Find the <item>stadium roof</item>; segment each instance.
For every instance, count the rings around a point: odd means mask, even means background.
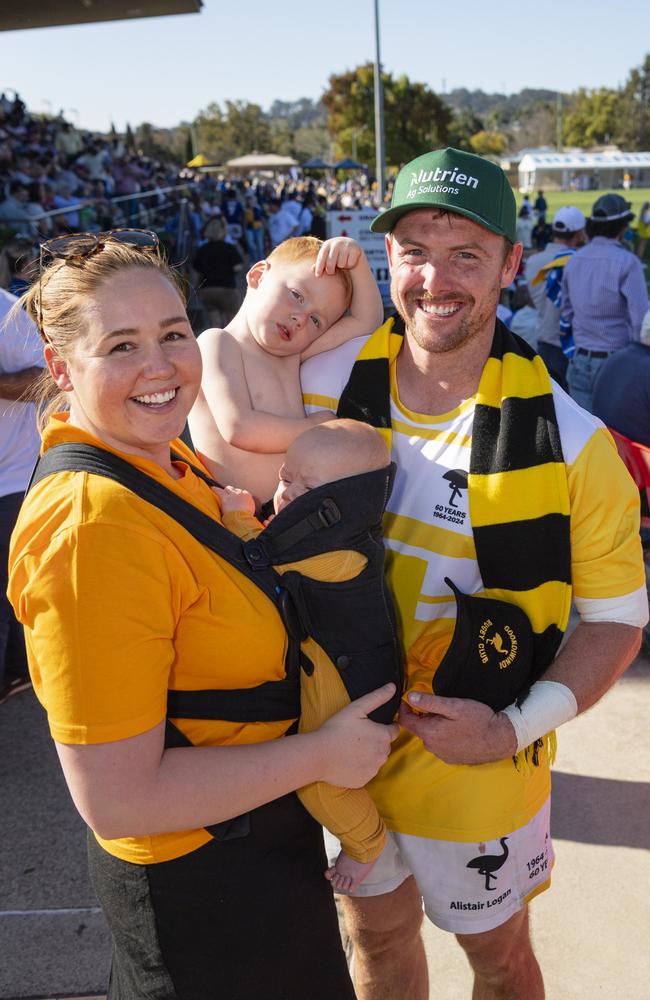
[[[20,0],[20,2],[0,3],[0,31],[68,25],[103,21],[200,12],[204,0],[55,0]]]

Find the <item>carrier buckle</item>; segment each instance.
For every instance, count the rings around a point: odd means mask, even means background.
[[[341,514],[335,502],[330,498],[326,498],[320,506],[317,513],[319,519],[324,527],[328,528],[333,526],[341,520]]]

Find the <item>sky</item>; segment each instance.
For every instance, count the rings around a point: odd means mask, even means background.
[[[145,121],[164,127],[191,120],[212,101],[247,100],[268,109],[274,100],[318,99],[327,86],[328,77],[375,58],[374,0],[271,0],[204,0],[202,13],[0,33],[0,88],[17,89],[31,111],[57,113],[61,107],[66,118],[86,129],[107,131],[113,121],[119,132]],[[525,87],[571,89],[620,86],[650,50],[650,3],[646,0],[625,0],[619,26],[611,0],[553,0],[519,5],[498,0],[379,0],[381,59],[384,70],[427,84],[435,92],[461,87],[513,93]]]

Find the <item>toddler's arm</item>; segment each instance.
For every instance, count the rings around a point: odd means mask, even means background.
[[[323,243],[314,266],[314,272],[317,277],[323,274],[333,275],[338,267],[349,270],[352,281],[352,298],[348,313],[335,323],[311,344],[301,355],[301,361],[320,353],[330,350],[351,339],[371,333],[383,323],[383,306],[380,293],[365,254],[357,242],[347,237],[336,237]]]
[[[204,332],[198,340],[203,362],[203,394],[219,432],[227,443],[242,450],[256,453],[275,454],[285,452],[294,439],[310,427],[333,418],[331,411],[322,411],[302,417],[284,417],[254,409],[247,382],[240,347],[236,339],[226,330],[212,329]]]

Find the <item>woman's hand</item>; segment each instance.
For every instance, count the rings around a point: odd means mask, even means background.
[[[322,780],[339,786],[354,788],[362,787],[375,775],[389,755],[391,743],[399,734],[399,727],[396,722],[388,725],[372,722],[367,715],[388,701],[395,694],[395,685],[390,683],[354,701],[327,720],[317,732],[324,744]]]
[[[360,245],[354,240],[348,237],[335,237],[325,241],[320,248],[313,270],[316,277],[323,275],[321,274],[333,275],[337,268],[346,269],[352,269],[357,265],[362,253]]]

